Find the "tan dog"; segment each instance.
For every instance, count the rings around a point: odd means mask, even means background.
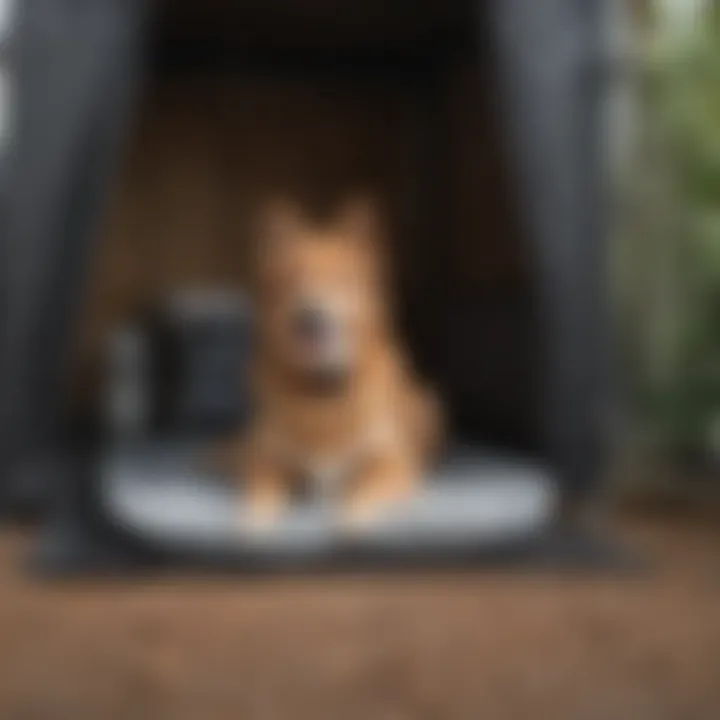
[[[390,324],[384,265],[381,260],[375,210],[368,201],[359,200],[348,203],[334,222],[319,226],[307,222],[296,208],[283,203],[269,207],[261,232],[257,290],[258,334],[254,370],[256,417],[244,449],[242,474],[249,487],[250,522],[265,524],[284,510],[296,482],[305,481],[318,491],[335,497],[346,521],[353,526],[371,519],[383,506],[411,494],[438,443],[441,423],[435,399],[414,380]]]

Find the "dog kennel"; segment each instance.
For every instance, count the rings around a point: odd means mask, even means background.
[[[194,557],[209,562],[222,558],[244,567],[332,565],[344,558],[371,560],[474,557],[500,549],[529,549],[551,535],[560,511],[590,498],[601,480],[606,455],[609,399],[606,296],[604,286],[602,170],[603,3],[592,0],[366,2],[353,8],[326,2],[168,2],[152,8],[142,0],[24,0],[8,50],[17,100],[17,134],[7,160],[11,174],[4,193],[0,399],[0,457],[3,493],[9,507],[40,500],[48,510],[41,555],[46,568],[69,569]],[[322,199],[359,183],[374,188],[389,210],[402,332],[419,367],[442,391],[453,434],[463,439],[425,498],[361,540],[342,541],[319,514],[296,512],[283,530],[263,544],[233,535],[231,491],[222,479],[203,476],[194,464],[198,441],[190,436],[122,440],[77,428],[79,397],[98,400],[92,361],[109,332],[156,292],[201,283],[242,284],[249,215],[261,193],[279,187]],[[110,196],[119,196],[108,223],[103,220]],[[245,311],[233,305],[235,321]]]

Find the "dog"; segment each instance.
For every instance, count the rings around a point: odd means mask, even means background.
[[[332,502],[348,527],[364,526],[390,505],[410,496],[439,448],[442,435],[442,414],[436,396],[419,382],[405,356],[392,326],[386,264],[381,245],[382,235],[376,205],[368,198],[348,199],[332,219],[323,223],[309,221],[298,206],[286,201],[271,202],[266,207],[260,227],[255,293],[257,326],[256,347],[252,364],[255,417],[243,444],[239,473],[246,484],[246,519],[255,527],[268,525],[283,512],[300,483]]]

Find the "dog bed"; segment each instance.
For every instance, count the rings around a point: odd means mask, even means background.
[[[304,556],[329,554],[341,544],[350,544],[359,549],[395,551],[427,549],[452,551],[470,546],[510,542],[527,538],[545,529],[555,516],[559,497],[556,488],[542,469],[525,461],[508,459],[461,447],[454,449],[411,498],[382,513],[369,524],[350,533],[339,524],[333,508],[313,500],[295,503],[270,527],[251,532],[242,521],[242,490],[230,478],[208,472],[201,447],[169,442],[119,446],[107,454],[101,466],[101,496],[107,513],[113,522],[155,546],[224,553],[263,553]]]

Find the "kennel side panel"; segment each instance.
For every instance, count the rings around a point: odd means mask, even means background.
[[[64,0],[26,0],[17,40],[17,83],[18,127],[6,222],[7,311],[0,344],[4,349],[0,379],[0,461],[18,495],[24,495],[27,483],[44,482],[36,477],[38,460],[52,452],[63,426],[62,409],[66,362],[73,335],[85,269],[126,128],[135,82],[143,4],[135,0],[106,0],[81,4]],[[51,460],[40,474],[52,475]]]
[[[596,4],[551,0],[499,0],[489,5],[489,20],[501,82],[501,111],[506,129],[510,157],[518,187],[517,206],[533,258],[536,289],[543,333],[545,430],[548,453],[569,496],[582,497],[596,487],[605,454],[608,388],[606,308],[599,152],[600,144],[597,103],[599,87],[594,76],[601,28]]]

